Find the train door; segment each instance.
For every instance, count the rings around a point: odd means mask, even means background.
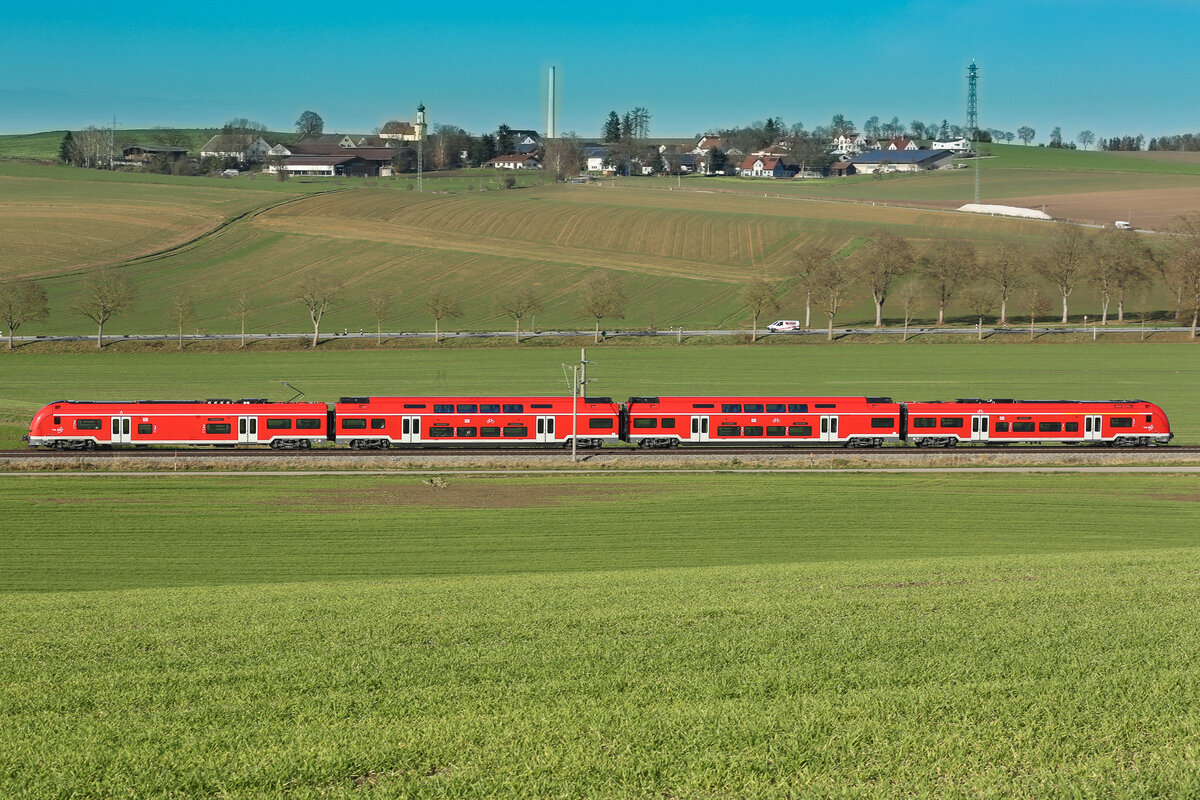
[[[539,442],[555,442],[555,416],[538,416],[536,420],[536,440]]]
[[[1102,417],[1099,415],[1086,415],[1084,422],[1084,441],[1100,441],[1102,438]]]
[[[127,444],[131,442],[131,417],[127,416],[113,416],[111,419],[111,444]]]
[[[990,435],[989,436],[990,424],[988,415],[972,415],[972,422],[971,441],[989,441]]]
[[[838,417],[833,415],[823,415],[820,419],[820,441],[838,441]]]
[[[257,417],[251,416],[240,416],[238,419],[238,443],[258,443],[257,422]]]
[[[421,417],[417,416],[403,416],[401,420],[401,442],[406,443],[415,443],[420,441],[421,431]]]
[[[691,440],[695,442],[709,442],[709,416],[693,416],[691,419]]]

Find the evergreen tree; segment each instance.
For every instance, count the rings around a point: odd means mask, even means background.
[[[59,158],[63,163],[70,164],[74,163],[77,153],[77,147],[72,132],[68,130],[61,141],[59,149]]]
[[[610,112],[603,126],[603,142],[610,143],[620,141],[621,137],[621,119],[615,110]]]

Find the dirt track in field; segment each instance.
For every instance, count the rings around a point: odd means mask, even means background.
[[[1128,220],[1138,227],[1157,229],[1165,228],[1172,219],[1182,214],[1200,212],[1200,187],[1140,190],[1035,196],[1005,198],[995,201],[1010,205],[1038,209],[1043,203],[1047,213],[1056,218],[1088,223],[1110,225],[1116,220]]]

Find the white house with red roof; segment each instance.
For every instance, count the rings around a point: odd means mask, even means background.
[[[919,149],[918,145],[912,140],[902,136],[898,136],[891,139],[885,147],[881,148],[891,151],[910,151]]]
[[[795,175],[795,167],[786,164],[780,156],[749,156],[742,163],[739,173],[743,177],[789,178]]]
[[[499,169],[537,169],[541,166],[533,154],[514,154],[502,155],[494,157],[487,162],[487,166]]]

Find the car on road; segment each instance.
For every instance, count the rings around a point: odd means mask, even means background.
[[[767,326],[767,330],[771,332],[786,332],[799,330],[801,326],[798,320],[777,320]]]

